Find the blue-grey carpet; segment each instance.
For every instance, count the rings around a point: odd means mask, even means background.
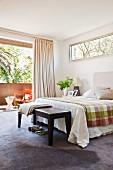
[[[0,170],[93,170],[97,169],[102,170],[113,170],[113,134],[90,140],[90,143],[86,149],[82,149],[76,145],[67,142],[66,138],[66,134],[63,133],[56,130],[54,132],[54,143],[53,147],[48,146],[47,139],[48,136],[46,135],[39,136],[39,135],[28,131],[28,127],[32,125],[29,117],[24,116],[22,120],[22,126],[19,130],[17,127],[17,119],[18,111],[12,111],[10,112],[0,112]]]

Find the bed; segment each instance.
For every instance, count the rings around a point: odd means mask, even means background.
[[[40,104],[48,104],[54,107],[71,111],[71,118],[72,125],[68,141],[72,143],[77,144],[82,147],[84,148],[85,147],[89,144],[89,139],[92,138],[98,137],[104,134],[112,133],[113,131],[113,100],[99,100],[93,97],[88,97],[84,95],[83,96],[71,97],[70,96],[57,98],[42,98],[36,99],[35,104],[37,103]],[[84,106],[90,105],[90,109],[94,110],[93,109],[94,104],[95,105],[99,105],[97,104],[100,103],[101,107],[99,106],[102,110],[102,106],[103,107],[105,111],[108,108],[110,108],[110,118],[106,119],[107,118],[104,119],[105,123],[105,125],[101,123],[101,127],[97,120],[92,123],[91,121],[91,123],[95,125],[94,126],[88,126],[88,119],[86,113],[85,114],[86,111]],[[101,73],[95,73],[93,79],[93,89],[95,89],[98,87],[105,87],[113,89],[113,72],[103,72]],[[55,120],[55,127],[64,132],[66,132],[65,125],[65,121],[62,117],[62,119]],[[38,120],[42,122],[47,123],[47,120],[43,118],[38,117]],[[23,109],[24,108],[20,107],[19,112],[24,113]],[[30,107],[32,104],[31,102]],[[90,124],[90,120],[89,123]]]

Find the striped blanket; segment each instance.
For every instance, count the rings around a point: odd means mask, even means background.
[[[84,108],[86,114],[87,122],[87,126],[90,127],[94,127],[103,126],[111,124],[113,124],[113,102],[107,101],[98,100],[90,101],[92,100],[88,101],[86,100],[88,99],[80,100],[74,100],[59,98],[61,99],[53,98],[51,99],[53,100],[57,100],[62,102],[73,103],[80,105]]]

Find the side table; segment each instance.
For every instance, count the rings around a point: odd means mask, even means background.
[[[6,110],[12,110],[13,109],[13,105],[12,105],[14,98],[14,96],[9,96],[5,98],[5,99],[7,103]]]

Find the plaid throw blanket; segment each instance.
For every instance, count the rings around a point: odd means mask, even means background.
[[[111,124],[113,124],[113,102],[101,101],[97,100],[91,101],[92,100],[87,101],[87,99],[75,100],[77,99],[73,100],[60,98],[58,99],[52,98],[52,100],[57,100],[62,102],[73,103],[80,105],[84,108],[86,114],[87,122],[88,127],[92,127],[103,126]]]
[[[88,104],[83,104],[83,106],[85,109],[86,116],[87,120],[87,123],[88,127],[92,127],[103,126],[111,124],[113,124],[113,104],[105,103],[104,104],[98,103],[99,104],[95,103],[91,104],[87,103]]]

